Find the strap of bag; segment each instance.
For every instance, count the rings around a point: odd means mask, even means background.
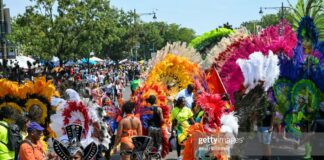
[[[21,145],[25,143],[26,143],[30,146],[32,147],[34,153],[34,148],[31,141],[27,139],[23,140],[25,141],[22,141]]]
[[[0,125],[6,128],[7,130],[9,130],[9,127],[3,123],[0,122]],[[0,141],[0,143],[4,144],[6,146],[8,145],[2,141]],[[8,131],[9,132],[9,131]]]

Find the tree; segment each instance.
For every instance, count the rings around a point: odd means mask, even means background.
[[[217,27],[220,28],[225,28],[233,30],[232,24],[231,26],[229,23],[230,22],[227,22],[225,23],[221,26]]]
[[[71,1],[59,0],[37,0],[34,5],[29,7],[23,15],[20,15],[14,19],[13,28],[13,32],[8,38],[15,43],[22,44],[25,53],[48,59],[53,56],[57,56],[61,59],[67,59],[71,57],[78,57],[78,58],[86,56],[92,51],[99,53],[103,50],[102,46],[116,39],[117,26],[113,24],[117,22],[116,11],[110,8],[108,0],[93,0],[79,1],[75,0]],[[58,4],[57,8],[54,8],[54,3]],[[57,10],[57,14],[54,14],[54,10]]]
[[[139,43],[142,47],[139,50],[139,56],[146,57],[148,53],[161,48],[168,42],[182,41],[189,42],[195,37],[195,33],[192,29],[186,28],[176,24],[167,24],[163,22],[157,22],[145,23],[140,20],[140,16],[131,11],[127,12],[110,6],[109,0],[72,0],[68,1],[64,0],[30,0],[34,2],[34,5],[28,7],[25,13],[13,19],[12,32],[8,37],[11,42],[20,47],[23,53],[43,59],[49,59],[53,56],[56,56],[63,60],[74,58],[88,57],[91,50],[98,56],[103,58],[108,57],[116,60],[130,57],[135,45]]]
[[[249,32],[253,34],[257,34],[258,33],[257,26],[261,25],[260,24],[260,21],[256,20],[252,20],[250,21],[244,22],[240,25],[246,28]]]
[[[245,22],[244,22],[240,25],[246,27],[249,32],[253,34],[257,34],[260,28],[258,27],[265,28],[269,26],[277,25],[280,21],[281,17],[283,16],[284,19],[291,24],[292,24],[293,20],[292,21],[291,15],[292,13],[285,9],[282,16],[282,12],[281,9],[278,13],[274,14],[267,14],[262,16],[261,19],[262,20],[253,20]]]

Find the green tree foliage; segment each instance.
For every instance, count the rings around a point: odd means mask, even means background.
[[[278,11],[278,13],[274,14],[267,14],[262,16],[261,19],[262,20],[253,20],[245,22],[242,23],[241,26],[246,27],[249,32],[253,34],[257,34],[260,29],[265,28],[269,26],[276,25],[279,23],[281,18],[285,19],[288,23],[292,24],[293,21],[292,14],[289,10],[285,9],[282,11]]]
[[[12,33],[7,37],[11,42],[20,47],[23,53],[44,59],[50,59],[53,55],[65,60],[75,58],[88,57],[91,51],[95,52],[96,56],[104,58],[109,57],[115,60],[130,57],[131,50],[139,43],[141,47],[138,51],[140,57],[150,56],[147,54],[161,48],[168,42],[180,41],[189,42],[194,38],[195,33],[192,29],[186,28],[176,24],[167,24],[163,22],[155,22],[145,23],[140,20],[140,16],[131,11],[127,12],[110,6],[109,0],[30,0],[35,3],[26,9],[25,13],[14,18],[12,26]]]
[[[225,23],[221,26],[217,27],[220,28],[225,28],[233,30],[233,26],[228,23],[230,22],[227,22]]]

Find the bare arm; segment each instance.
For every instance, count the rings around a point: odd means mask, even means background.
[[[118,146],[118,145],[120,142],[123,129],[123,122],[125,121],[121,120],[118,126],[117,135],[116,134],[115,145],[114,143],[115,147]]]
[[[165,123],[163,115],[162,110],[161,108],[158,108],[159,113],[161,122],[161,124]]]
[[[189,117],[189,121],[191,125],[194,124],[195,124],[195,122],[192,116],[190,119]]]

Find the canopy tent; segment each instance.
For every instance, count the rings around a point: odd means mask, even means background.
[[[120,61],[119,60],[119,64],[120,64],[124,63],[128,61],[128,59],[124,59]]]
[[[28,69],[28,61],[31,64],[31,68],[37,67],[40,64],[36,64],[36,66],[34,66],[34,64],[35,60],[33,58],[25,56],[16,56],[16,58],[14,59],[8,59],[7,64],[8,67],[15,67],[16,63],[20,68],[27,69]],[[3,60],[1,58],[0,62],[2,65]]]
[[[97,62],[90,59],[90,62],[88,59],[84,58],[80,61],[84,64],[85,64],[89,62],[91,65],[97,64]]]
[[[16,56],[16,61],[17,61],[20,68],[28,69],[28,62],[33,65],[33,64],[35,61],[34,59],[26,56]]]
[[[106,61],[97,57],[94,56],[90,58],[90,61],[93,60],[91,61],[102,62]]]
[[[60,59],[57,57],[53,56],[52,60],[50,61],[52,62],[54,66],[59,66],[60,62]]]
[[[74,61],[70,60],[63,65],[68,66],[72,66],[76,64]]]

